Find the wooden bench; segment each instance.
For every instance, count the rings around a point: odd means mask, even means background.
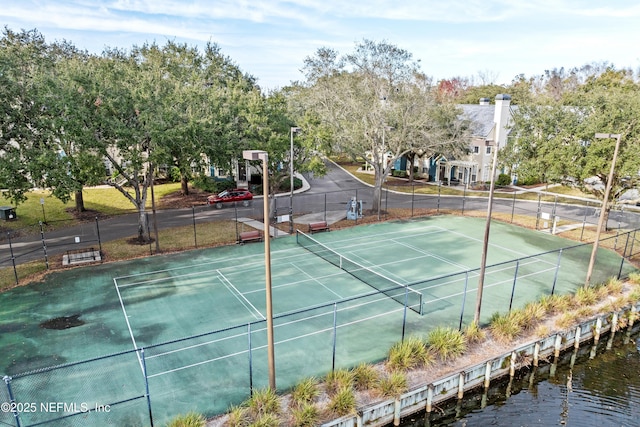
[[[309,232],[312,233],[324,231],[330,231],[329,227],[326,221],[321,221],[319,222],[314,222],[309,224]]]
[[[263,236],[261,231],[257,230],[251,230],[253,231],[248,231],[240,233],[239,238],[239,243],[256,242],[261,241],[263,240]]]

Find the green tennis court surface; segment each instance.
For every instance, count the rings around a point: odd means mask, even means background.
[[[43,283],[11,290],[0,295],[4,311],[0,317],[1,373],[12,375],[15,395],[43,401],[90,401],[98,405],[127,399],[108,414],[118,423],[145,425],[145,386],[142,373],[146,368],[154,420],[163,422],[175,414],[194,410],[213,416],[246,399],[250,389],[267,386],[264,255],[261,243],[203,250],[67,271],[50,275]],[[457,328],[472,321],[485,223],[482,219],[446,216],[362,226],[305,237],[303,248],[294,236],[272,240],[272,278],[277,385],[282,391],[308,376],[321,376],[332,369],[382,360],[390,346],[405,334],[425,335],[438,324]],[[505,312],[553,292],[568,293],[583,284],[591,246],[573,247],[575,242],[499,223],[493,223],[483,297],[483,322],[495,312]],[[593,283],[634,270],[611,251],[600,250]],[[131,352],[57,370],[22,376],[23,372],[138,348],[145,352]],[[44,320],[77,314],[84,324],[64,330],[50,330],[39,327]],[[108,425],[104,414],[93,413],[77,425]],[[49,419],[53,414],[24,414],[23,426]]]

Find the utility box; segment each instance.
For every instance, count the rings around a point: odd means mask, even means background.
[[[10,206],[4,206],[0,207],[0,219],[5,220],[15,220],[17,217],[15,212],[15,208],[14,208]]]

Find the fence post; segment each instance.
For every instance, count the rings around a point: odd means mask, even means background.
[[[411,208],[411,217],[415,216],[414,215],[414,207],[415,189],[415,183],[413,183],[412,188]]]
[[[13,250],[11,238],[10,236],[10,232],[7,232],[8,239],[11,257],[16,284],[17,286],[19,282],[18,276],[14,253]]]
[[[192,218],[194,237],[194,245],[197,250],[197,233],[196,222],[195,211],[195,207],[196,206],[192,205]],[[236,238],[237,236],[237,213],[236,215]]]
[[[333,323],[333,327],[332,360],[332,367],[331,371],[334,372],[335,370],[336,355],[337,335],[337,303],[334,303]]]
[[[249,380],[250,396],[253,396],[253,380],[252,357],[252,352],[251,329],[251,323],[248,323],[247,329],[248,341],[248,351],[249,373]]]
[[[402,327],[401,342],[403,342],[404,341],[406,325],[407,310],[408,300],[408,285],[405,285],[405,295],[403,313],[403,320]]]
[[[96,230],[99,246],[99,250],[100,254],[102,254],[101,239],[99,225],[99,220],[97,216],[95,218],[96,226]]]
[[[464,215],[465,204],[466,200],[466,186],[465,184],[463,191],[462,211],[461,214]]]
[[[551,220],[550,233],[553,234],[554,234],[555,226],[554,226],[556,223],[556,212],[558,196],[556,196],[558,195],[554,196],[554,203],[551,216]]]
[[[554,279],[551,294],[552,295],[554,294],[558,276],[560,265],[563,249],[562,247],[559,251],[556,268],[554,275]]]
[[[327,195],[328,194],[324,193],[324,208],[323,213],[324,211],[324,217],[323,219],[326,223],[327,218],[326,213],[327,215]],[[357,189],[356,191],[356,199],[357,197]],[[357,224],[357,220],[356,218],[356,222]]]
[[[388,185],[386,189],[385,204],[385,219],[389,218],[388,217],[388,204],[389,192]]]
[[[39,224],[40,225],[41,237],[43,248],[44,255],[45,259],[46,269],[49,270],[49,265],[47,251],[46,243],[44,234],[43,223],[44,222],[40,221]]]
[[[632,237],[631,247],[629,253],[629,258],[630,260],[633,255],[634,244],[636,239],[636,233],[637,229],[633,231],[633,239]]]
[[[519,260],[520,259],[516,260],[516,264],[513,282],[510,300],[509,309],[508,311],[511,312],[512,308],[513,298],[514,300],[515,289],[517,281],[517,277],[519,268]]]
[[[437,207],[437,213],[439,213],[440,206],[441,190],[441,186],[442,182],[440,180],[438,183],[438,190]]]
[[[539,230],[539,222],[541,214],[541,194],[538,194],[538,202],[536,220],[536,230]]]
[[[15,401],[11,387],[11,382],[12,378],[8,376],[4,376],[3,378],[7,387],[9,397],[10,401],[11,407],[10,409],[13,415],[16,422],[16,426],[21,427],[19,416],[19,412],[18,412],[16,407],[15,406]]]
[[[152,246],[151,236],[150,232],[149,223],[148,213],[145,213],[146,222],[147,228],[147,234],[149,241],[149,247],[150,255],[153,255]]]
[[[468,269],[466,272],[465,270],[465,275],[464,290],[462,300],[462,304],[459,323],[459,331],[462,331],[463,318],[466,301],[467,290],[468,284],[468,278],[469,274]]]
[[[517,191],[514,190],[514,193],[512,207],[511,219],[511,223],[513,223],[514,219],[515,207],[516,201]]]
[[[140,359],[142,363],[142,366],[145,383],[145,392],[148,408],[149,418],[151,427],[154,427],[152,412],[150,395],[149,391],[149,387],[145,355],[144,348],[140,348]]]
[[[580,239],[581,242],[583,239],[584,230],[586,225],[586,221],[587,215],[589,208],[589,201],[587,201],[587,204],[584,211],[585,211],[583,221]]]

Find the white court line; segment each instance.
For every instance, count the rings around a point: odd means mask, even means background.
[[[136,349],[136,354],[142,371],[144,376],[144,367],[140,356],[137,351],[138,347],[135,340],[125,307],[117,284],[117,280],[113,278],[114,283],[120,303],[124,316],[132,341],[135,351]]]
[[[331,249],[338,251],[344,250],[349,251],[353,248],[361,246],[369,247],[373,244],[382,244],[394,239],[377,239],[373,242],[371,236],[359,236],[361,237],[356,237],[331,241]],[[417,233],[409,233],[418,230],[423,230],[423,228],[417,229],[410,229],[406,231],[393,231],[384,233],[376,234],[376,237],[390,235],[397,237],[401,234],[407,234],[399,237],[421,237],[451,231],[443,228],[430,226],[430,228],[434,230]],[[356,241],[366,239],[366,241],[361,243],[353,243]],[[341,243],[348,243],[348,245],[342,246],[338,245]]]
[[[319,281],[319,278],[316,278],[310,275],[302,269],[297,266],[297,265],[292,263],[291,265],[298,270],[308,277],[309,277],[311,281],[317,283],[335,295],[340,299],[343,299],[343,297],[329,288]]]
[[[165,375],[209,363],[248,353],[248,350],[244,350],[210,359],[187,365],[150,375],[147,377],[150,378]],[[403,309],[399,309],[388,311],[342,324],[337,325],[337,329],[353,325],[391,314],[403,311]],[[305,338],[319,334],[328,332],[333,330],[333,326],[301,335],[296,336],[275,342],[275,345],[281,344]],[[260,350],[266,348],[267,345],[252,347],[252,351]],[[297,321],[307,320],[310,318],[305,318]],[[333,309],[329,312],[325,313],[333,313]],[[352,306],[347,308],[352,308],[356,306]]]
[[[260,320],[264,320],[266,319],[259,310],[245,298],[243,294],[218,270],[217,271],[222,281],[225,286],[245,307],[249,311],[253,314],[256,319]],[[229,286],[235,290],[235,294],[229,287]],[[252,308],[254,312],[246,306],[248,305]]]
[[[430,300],[428,302],[424,302],[425,306],[430,303],[448,299],[452,297],[463,295],[466,292],[462,291],[463,292],[458,292],[441,297]],[[485,288],[489,288],[507,283],[512,283],[512,279],[508,280],[504,280],[489,284],[485,285]],[[531,273],[518,277],[525,277],[534,276],[538,274],[538,272]],[[468,294],[477,292],[476,288],[467,291]],[[546,271],[551,271],[554,269],[547,269]]]

